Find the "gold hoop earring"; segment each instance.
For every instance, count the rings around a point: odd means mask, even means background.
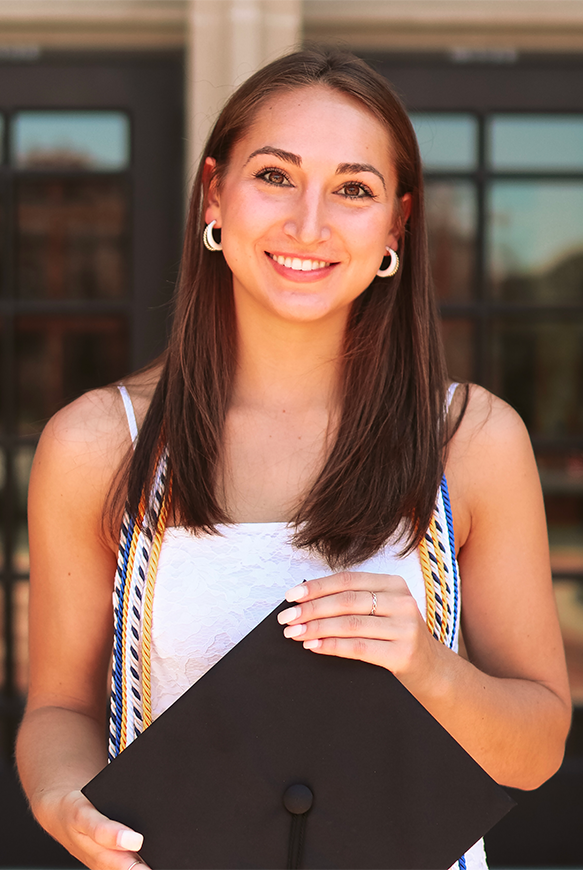
[[[212,232],[217,220],[213,220],[206,226],[203,235],[203,242],[205,246],[208,250],[213,252],[218,251],[222,251],[222,243],[215,241]]]
[[[379,277],[393,277],[399,269],[400,261],[396,251],[386,245],[386,250],[390,259],[390,263],[386,269],[379,268],[376,274]]]

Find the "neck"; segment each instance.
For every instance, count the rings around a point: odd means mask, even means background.
[[[248,407],[260,405],[265,409],[297,411],[326,408],[329,412],[336,407],[339,376],[339,357],[342,347],[346,323],[345,316],[320,322],[292,323],[260,314],[250,317],[237,310],[238,336],[237,356],[238,362],[233,395],[233,404]]]

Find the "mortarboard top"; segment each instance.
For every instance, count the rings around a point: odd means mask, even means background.
[[[284,638],[275,614],[290,605],[284,601],[82,790],[100,811],[145,835],[141,856],[155,870],[210,868],[352,868],[418,870],[446,870],[514,805],[512,799],[494,782],[390,672],[371,664],[310,653],[300,643]]]

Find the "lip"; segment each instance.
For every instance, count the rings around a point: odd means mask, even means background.
[[[308,271],[295,270],[279,263],[274,258],[275,256],[288,257],[292,259],[311,260],[313,261],[317,259],[324,260],[313,255],[302,255],[271,251],[265,252],[267,258],[277,273],[290,280],[299,283],[308,283],[316,281],[331,274],[331,271],[339,264],[335,262],[324,261],[328,264],[324,267]]]

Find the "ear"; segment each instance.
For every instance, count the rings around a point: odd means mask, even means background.
[[[205,222],[208,224],[215,219],[217,228],[220,228],[220,200],[219,196],[216,172],[216,160],[211,157],[207,157],[203,169],[203,184],[205,208]]]
[[[398,201],[398,209],[395,222],[389,234],[387,242],[388,246],[395,250],[398,250],[399,241],[404,231],[405,226],[410,217],[412,205],[412,197],[410,193],[405,193]]]

